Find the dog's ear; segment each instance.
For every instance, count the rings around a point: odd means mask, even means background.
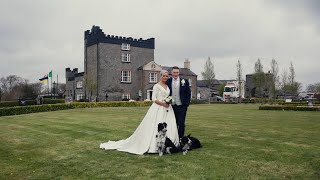
[[[163,128],[163,127],[162,123],[159,123],[158,126],[158,132],[162,130]]]
[[[186,137],[189,137],[190,139],[191,134],[190,134]]]
[[[164,122],[163,125],[166,129],[167,126],[167,123]]]

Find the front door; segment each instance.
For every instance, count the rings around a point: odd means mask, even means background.
[[[152,92],[154,91],[150,90],[147,90],[147,98],[148,100],[152,100]]]

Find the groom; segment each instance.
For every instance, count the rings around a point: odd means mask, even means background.
[[[185,128],[185,120],[187,109],[190,103],[191,93],[191,92],[188,80],[183,78],[180,78],[179,75],[180,72],[179,67],[175,66],[172,69],[171,73],[172,77],[167,80],[167,84],[170,90],[170,96],[172,96],[173,100],[172,106],[174,111],[175,116],[178,128],[179,139],[180,138],[184,136]]]

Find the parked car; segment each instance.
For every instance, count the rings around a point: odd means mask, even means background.
[[[224,101],[223,97],[219,96],[216,96],[218,102],[223,102]]]

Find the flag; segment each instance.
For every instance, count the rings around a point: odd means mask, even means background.
[[[52,77],[52,70],[51,70],[48,75],[50,77]]]
[[[48,82],[48,76],[46,74],[44,77],[39,79],[39,81],[44,82]]]

